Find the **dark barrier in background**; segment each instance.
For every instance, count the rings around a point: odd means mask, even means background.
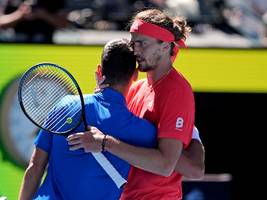
[[[266,115],[267,111],[267,94],[263,93],[195,93],[196,107],[196,124],[200,131],[202,139],[206,149],[206,173],[228,173],[232,175],[231,192],[231,199],[258,199],[264,191],[260,189],[261,185],[257,179],[262,177],[266,170],[263,166],[263,163],[266,162],[265,148],[264,143],[267,131],[265,127],[267,119]],[[214,190],[210,185],[210,191]]]
[[[184,200],[230,200],[231,198],[231,180],[232,178],[230,174],[206,174],[204,178],[201,180],[184,180],[183,183],[183,192]]]

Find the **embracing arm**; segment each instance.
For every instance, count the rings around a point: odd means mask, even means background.
[[[170,176],[174,170],[177,162],[181,154],[182,150],[182,144],[180,141],[172,139],[159,139],[158,144],[158,148],[154,149],[138,147],[131,145],[125,143],[111,136],[107,135],[104,149],[126,161],[135,166],[149,172],[164,176]],[[69,136],[67,139],[70,146],[70,150],[75,150],[83,148],[85,152],[98,152],[102,150],[101,146],[104,136],[104,134],[95,127],[90,127],[90,131],[86,132],[77,133]]]
[[[35,148],[30,161],[29,165],[26,170],[23,179],[20,189],[19,196],[19,200],[25,200],[32,199],[35,193],[38,188],[45,170],[48,160],[48,154],[44,151],[38,148]]]
[[[159,139],[158,149],[150,149],[137,147],[129,145],[114,138],[108,135],[108,140],[105,149],[115,155],[127,161],[134,166],[150,172],[165,176],[169,176],[174,170],[180,173],[188,178],[197,179],[201,179],[204,175],[205,169],[204,158],[205,154],[204,147],[200,141],[193,138],[187,149],[183,150],[181,155],[182,144],[178,141],[173,139]],[[177,164],[174,165],[175,160],[177,160]]]
[[[157,149],[152,149],[133,146],[123,142],[107,134],[104,144],[104,149],[115,155],[128,162],[134,166],[153,173],[164,176],[169,176],[174,170],[180,173],[188,178],[199,179],[203,177],[205,169],[204,160],[204,156],[205,152],[202,144],[199,140],[193,139],[192,140],[187,149],[182,151],[182,144],[180,141],[172,139],[159,139]],[[85,152],[97,152],[102,151],[104,134],[95,127],[89,127],[87,132],[83,132],[70,135],[67,139],[70,146],[70,150],[75,150],[83,148]]]
[[[120,141],[108,135],[108,140],[105,149],[111,153],[125,160],[134,166],[153,173],[164,176],[170,176],[173,171],[178,160],[181,154],[182,148],[182,142],[172,139],[159,139],[158,144],[158,149],[153,149],[143,148],[130,145]]]
[[[205,170],[205,150],[201,140],[200,135],[198,129],[194,126],[192,134],[192,139],[189,145],[186,149],[184,149],[180,158],[177,163],[175,170],[176,171],[184,175],[185,177],[193,179],[200,179],[204,176]]]

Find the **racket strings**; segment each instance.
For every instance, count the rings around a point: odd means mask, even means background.
[[[62,127],[68,123],[66,119],[67,118],[74,119],[77,114],[77,113],[81,112],[81,105],[77,104],[74,105],[76,106],[72,106],[72,108],[67,107],[64,112],[61,112],[58,116],[58,112],[57,111],[55,116],[54,114],[48,121],[45,125],[46,128],[50,130],[56,130],[56,132],[60,131]],[[62,125],[58,128],[57,128],[59,124],[61,124]],[[63,121],[65,121],[65,123],[60,123]],[[73,112],[74,110],[74,114]],[[71,114],[73,115],[70,115]]]
[[[66,93],[65,89],[60,88],[56,87],[46,87],[46,85],[44,81],[40,81],[34,86],[30,87],[31,90],[28,91],[25,91],[25,96],[26,98],[24,99],[25,103],[26,106],[29,107],[29,112],[30,112],[36,108],[34,107],[38,107],[41,106],[41,108],[39,109],[45,110],[53,104],[55,104],[57,100],[61,97],[66,94]],[[36,91],[33,95],[31,91]],[[50,94],[48,95],[41,95],[43,94]],[[41,98],[37,98],[41,96],[43,97]],[[51,98],[52,95],[55,98]],[[51,99],[51,101],[48,100]],[[32,97],[32,102],[31,100]],[[45,93],[44,91],[45,89]]]
[[[65,89],[61,87],[54,87],[59,84],[52,85],[54,86],[48,87],[47,86],[46,81],[40,80],[36,81],[33,86],[31,86],[29,91],[25,91],[25,97],[24,101],[25,103],[25,107],[27,107],[29,112],[35,117],[37,121],[43,120],[48,112],[50,111],[51,106],[56,104],[61,97],[67,94],[69,95]],[[40,113],[36,113],[36,118],[34,115],[35,111],[38,106],[38,109],[42,110],[44,114],[40,116]],[[38,98],[38,97],[42,97],[43,98]],[[33,92],[30,91],[35,91]]]
[[[57,74],[54,73],[56,72],[49,73],[51,74],[46,74],[45,78],[49,79],[48,81],[52,83],[55,82],[58,86],[62,86],[66,87],[68,85],[70,86],[70,84],[68,84],[66,80],[63,79],[63,77]],[[40,82],[41,81],[46,79],[42,78],[43,75],[42,75],[38,77],[39,81],[38,79],[35,84]],[[77,90],[74,89],[74,87],[72,87],[72,91],[74,91],[71,93],[75,93]],[[71,91],[71,87],[69,87],[69,91]],[[30,82],[34,80],[32,79],[30,79]],[[30,87],[28,87],[28,90],[32,88]],[[46,84],[47,82],[46,80],[46,82],[44,81]],[[36,78],[36,76],[33,77]],[[59,87],[62,88],[64,87]],[[26,81],[27,83],[27,80]],[[27,93],[27,90],[26,91]]]
[[[24,79],[24,84],[22,84],[22,102],[26,111],[31,117],[33,120],[46,129],[51,131],[60,132],[63,127],[67,124],[73,123],[77,125],[80,121],[81,115],[81,105],[80,101],[74,100],[78,98],[79,93],[77,87],[67,73],[53,66],[41,65],[30,72]],[[61,106],[66,108],[56,112],[53,112],[53,109],[55,109],[56,105],[67,105],[65,106]],[[69,105],[70,102],[75,102],[74,106]],[[73,120],[76,116],[78,116],[79,120]],[[52,112],[55,115],[51,115]],[[70,128],[74,125],[70,126]]]

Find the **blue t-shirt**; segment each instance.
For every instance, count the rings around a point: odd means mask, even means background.
[[[35,195],[35,199],[50,200],[87,200],[118,200],[123,189],[118,189],[116,185],[97,162],[93,156],[89,153],[85,153],[83,149],[71,151],[65,137],[49,133],[45,131],[40,131],[35,142],[35,146],[49,153],[49,164],[46,178]],[[127,143],[138,146],[147,147],[155,147],[156,143],[156,130],[154,126],[147,121],[139,118],[132,114],[128,109],[126,105],[125,99],[122,94],[110,88],[106,88],[102,93],[84,96],[85,101],[86,119],[88,124],[96,127],[103,132],[113,136]],[[127,180],[128,174],[131,166],[126,162],[115,156],[107,152],[103,153],[123,177]],[[72,105],[76,101],[70,102],[63,101],[58,105],[61,107]],[[73,132],[79,132],[84,130],[84,125],[82,124]],[[79,100],[77,96],[77,101]]]

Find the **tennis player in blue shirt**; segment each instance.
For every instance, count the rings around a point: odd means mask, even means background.
[[[90,153],[86,153],[83,149],[71,151],[65,137],[51,134],[44,131],[40,131],[35,141],[35,148],[29,165],[26,170],[20,191],[19,198],[21,200],[31,199],[48,200],[83,200],[87,199],[94,200],[118,200],[123,189],[118,189],[115,184]],[[105,45],[102,55],[102,73],[106,78],[110,86],[101,92],[84,96],[87,122],[87,124],[94,126],[104,132],[106,132],[123,141],[133,145],[148,147],[154,147],[156,144],[156,131],[155,127],[145,120],[139,118],[132,114],[128,109],[125,101],[125,97],[132,82],[136,66],[136,60],[132,52],[127,40],[114,40]],[[128,163],[107,152],[102,152],[126,180],[130,167]],[[42,184],[40,185],[41,180],[47,165],[48,164],[47,174]],[[79,132],[84,130],[83,124],[74,131]],[[135,134],[137,130],[139,134]]]

